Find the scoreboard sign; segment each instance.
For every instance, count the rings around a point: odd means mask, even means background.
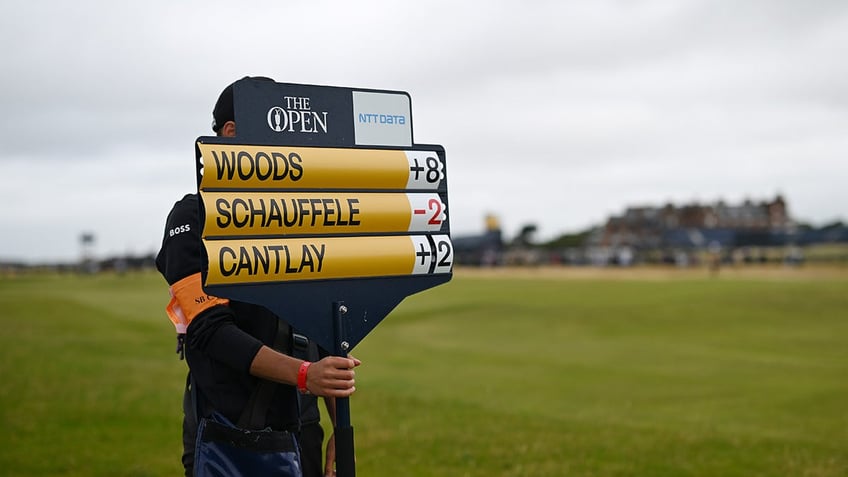
[[[205,257],[204,288],[209,294],[264,306],[329,351],[337,348],[336,336],[342,334],[350,350],[407,296],[449,281],[452,275],[453,249],[450,237],[445,151],[441,146],[412,144],[411,102],[407,93],[279,83],[265,80],[242,79],[234,85],[236,138],[201,137],[196,140],[196,161]],[[345,306],[344,330],[334,329],[334,305],[341,303]]]

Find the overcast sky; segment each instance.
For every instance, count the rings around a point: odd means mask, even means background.
[[[45,1],[7,2],[0,20],[0,39],[3,45],[0,78],[0,259],[73,261],[81,255],[80,234],[95,233],[98,257],[158,251],[167,213],[176,200],[195,189],[193,139],[210,134],[211,109],[223,86],[244,75],[265,75],[282,82],[407,91],[412,97],[414,141],[446,147],[452,235],[481,232],[485,213],[497,214],[508,238],[526,224],[537,224],[540,240],[598,225],[629,206],[769,200],[782,193],[794,219],[819,225],[848,218],[848,2],[840,0],[472,1],[244,1]]]

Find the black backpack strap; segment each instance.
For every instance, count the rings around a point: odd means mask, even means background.
[[[259,384],[255,388],[249,399],[247,404],[238,421],[237,426],[244,429],[262,429],[266,427],[266,420],[267,414],[274,392],[277,387],[277,383],[272,381],[261,379]],[[272,349],[290,354],[290,345],[291,329],[289,324],[281,320],[277,319],[277,330]]]
[[[292,356],[299,359],[311,361],[316,361],[317,358],[309,355],[309,351],[310,341],[305,335],[298,333],[292,330]]]
[[[196,388],[193,377],[189,370],[186,378],[186,382],[183,399],[183,412],[184,412],[182,433],[183,447],[182,462],[187,476],[193,475],[193,470],[196,438],[198,427],[198,414],[197,405]]]

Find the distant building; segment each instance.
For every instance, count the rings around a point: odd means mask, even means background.
[[[730,204],[720,200],[711,204],[698,204],[628,207],[622,215],[610,217],[605,224],[582,233],[579,242],[543,247],[515,240],[504,244],[498,219],[491,215],[486,217],[486,231],[480,235],[452,237],[456,264],[479,266],[502,265],[528,265],[546,263],[569,265],[628,266],[643,263],[671,263],[682,266],[704,263],[716,264],[722,262],[762,262],[778,260],[797,262],[804,261],[802,247],[823,243],[848,243],[848,225],[838,223],[820,228],[799,225],[789,214],[786,200],[778,194],[774,199],[757,202],[746,200],[738,204]]]
[[[774,200],[755,203],[748,200],[738,205],[729,205],[722,201],[708,205],[692,204],[681,206],[670,204],[660,207],[632,207],[627,209],[623,215],[609,218],[601,233],[593,245],[604,247],[627,247],[639,250],[675,247],[706,247],[710,245],[724,247],[747,245],[768,245],[784,241],[793,230],[793,223],[789,216],[785,200],[779,194]]]
[[[459,265],[491,266],[500,264],[504,247],[501,228],[498,218],[490,214],[485,217],[485,232],[479,235],[467,236],[453,236],[451,239],[454,251],[455,263]]]

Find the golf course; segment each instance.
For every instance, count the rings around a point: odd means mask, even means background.
[[[449,283],[407,298],[351,352],[364,363],[357,370],[357,390],[350,401],[355,438],[357,474],[365,477],[432,476],[811,476],[848,476],[848,267],[788,267],[773,265],[755,268],[728,268],[711,275],[706,269],[649,268],[615,269],[572,268],[458,269]],[[175,331],[164,312],[169,290],[154,270],[122,274],[75,275],[43,272],[0,277],[0,474],[7,476],[181,476],[181,401],[187,366],[175,353]]]

